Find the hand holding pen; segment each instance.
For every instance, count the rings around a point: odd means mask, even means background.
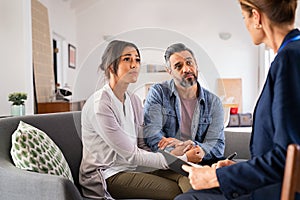
[[[233,158],[237,156],[237,152],[235,152],[226,157],[227,160],[233,160]]]
[[[223,160],[219,161],[211,166],[214,168],[218,168],[232,165],[236,163],[237,162],[232,161],[235,156],[236,158],[237,154],[235,151],[234,153],[233,153],[228,156],[227,156],[225,160]]]

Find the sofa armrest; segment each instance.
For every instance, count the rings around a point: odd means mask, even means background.
[[[74,184],[69,180],[65,178],[53,175],[46,174],[42,174],[19,169],[14,166],[7,163],[0,163],[0,199],[4,199],[17,200],[21,199],[24,200],[41,200],[39,199],[48,200],[54,200],[52,199],[61,200],[78,200],[82,198],[79,192]]]

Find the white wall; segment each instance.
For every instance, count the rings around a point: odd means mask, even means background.
[[[145,28],[156,28],[180,34],[185,38],[184,42],[190,39],[194,42],[195,51],[205,51],[209,58],[203,59],[210,59],[213,63],[217,73],[209,74],[205,74],[205,79],[208,76],[227,78],[242,78],[243,84],[243,112],[252,112],[255,100],[258,94],[258,47],[253,45],[249,35],[244,26],[240,9],[237,1],[219,0],[207,0],[203,1],[195,0],[182,1],[178,0],[154,0],[150,1],[146,0],[113,0],[107,1],[103,0],[95,3],[89,8],[77,13],[77,42],[79,50],[78,61],[84,69],[79,72],[77,79],[79,87],[74,90],[83,91],[87,94],[87,90],[95,83],[90,81],[97,79],[97,75],[96,71],[99,64],[101,48],[105,47],[103,36],[117,36],[114,38],[127,38],[123,36],[130,32],[135,38],[131,37],[132,41],[139,45],[143,41],[147,42],[153,48],[157,47],[164,49],[169,45],[172,40],[164,40],[164,34],[152,35],[148,36],[144,34],[136,35],[134,33]],[[227,41],[221,40],[218,36],[219,32],[230,32],[233,36]],[[199,64],[200,71],[209,71],[211,66],[204,66],[208,62],[204,62],[204,65]],[[80,81],[80,77],[88,77],[88,73],[90,78],[88,82]],[[201,63],[202,58],[200,56],[197,63]],[[95,90],[94,86],[90,91]]]
[[[252,43],[243,23],[239,7],[236,1],[220,0],[189,0],[185,1],[175,0],[138,0],[83,0],[40,0],[48,9],[50,20],[51,35],[53,31],[65,39],[63,53],[67,55],[67,44],[71,43],[77,47],[78,62],[76,70],[68,68],[67,57],[64,57],[64,81],[72,86],[78,82],[78,74],[84,73],[88,78],[84,81],[88,83],[98,77],[96,71],[101,51],[96,52],[92,55],[93,50],[100,45],[104,48],[103,36],[110,35],[120,35],[124,33],[151,27],[175,32],[189,38],[204,50],[222,78],[228,78],[243,77],[243,94],[244,112],[252,111],[254,103],[258,94],[258,76],[259,54],[262,55]],[[0,95],[0,115],[10,115],[10,102],[8,102],[8,93],[20,91],[29,93],[26,103],[26,110],[27,114],[33,113],[32,59],[31,18],[30,0],[23,1],[15,0],[0,0],[0,43],[2,47],[0,51],[1,66],[0,82],[1,86]],[[219,32],[228,32],[232,33],[232,38],[226,41],[221,40],[217,37]],[[297,28],[300,24],[300,15],[298,6]],[[80,65],[87,64],[87,70],[80,70]],[[145,62],[156,62],[152,58],[146,57]],[[87,90],[86,85],[82,83],[80,90]],[[149,79],[146,74],[141,74],[142,79]],[[200,71],[205,67],[200,65]],[[156,36],[158,41],[160,36]]]
[[[11,102],[8,101],[8,94],[14,92],[25,92],[28,94],[28,98],[25,103],[26,109],[26,114],[32,114],[34,108],[33,101],[33,88],[32,65],[32,52],[31,47],[32,43],[31,30],[31,1],[9,0],[0,0],[0,42],[1,46],[0,51],[1,63],[0,67],[1,71],[0,76],[0,83],[1,87],[0,94],[0,115],[10,115],[10,108]]]

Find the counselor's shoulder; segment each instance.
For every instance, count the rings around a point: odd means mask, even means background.
[[[291,31],[285,38],[282,45],[281,46],[276,56],[275,57],[273,62],[271,63],[270,72],[272,76],[277,75],[277,76],[282,74],[280,73],[291,73],[291,75],[299,72],[300,68],[299,69],[300,63],[300,40],[292,40],[296,37],[300,35],[300,31],[298,29],[294,29],[296,30]]]

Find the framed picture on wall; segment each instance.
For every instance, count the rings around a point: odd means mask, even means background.
[[[69,67],[75,69],[76,67],[76,50],[75,46],[74,46],[70,44],[68,46],[68,59]]]

